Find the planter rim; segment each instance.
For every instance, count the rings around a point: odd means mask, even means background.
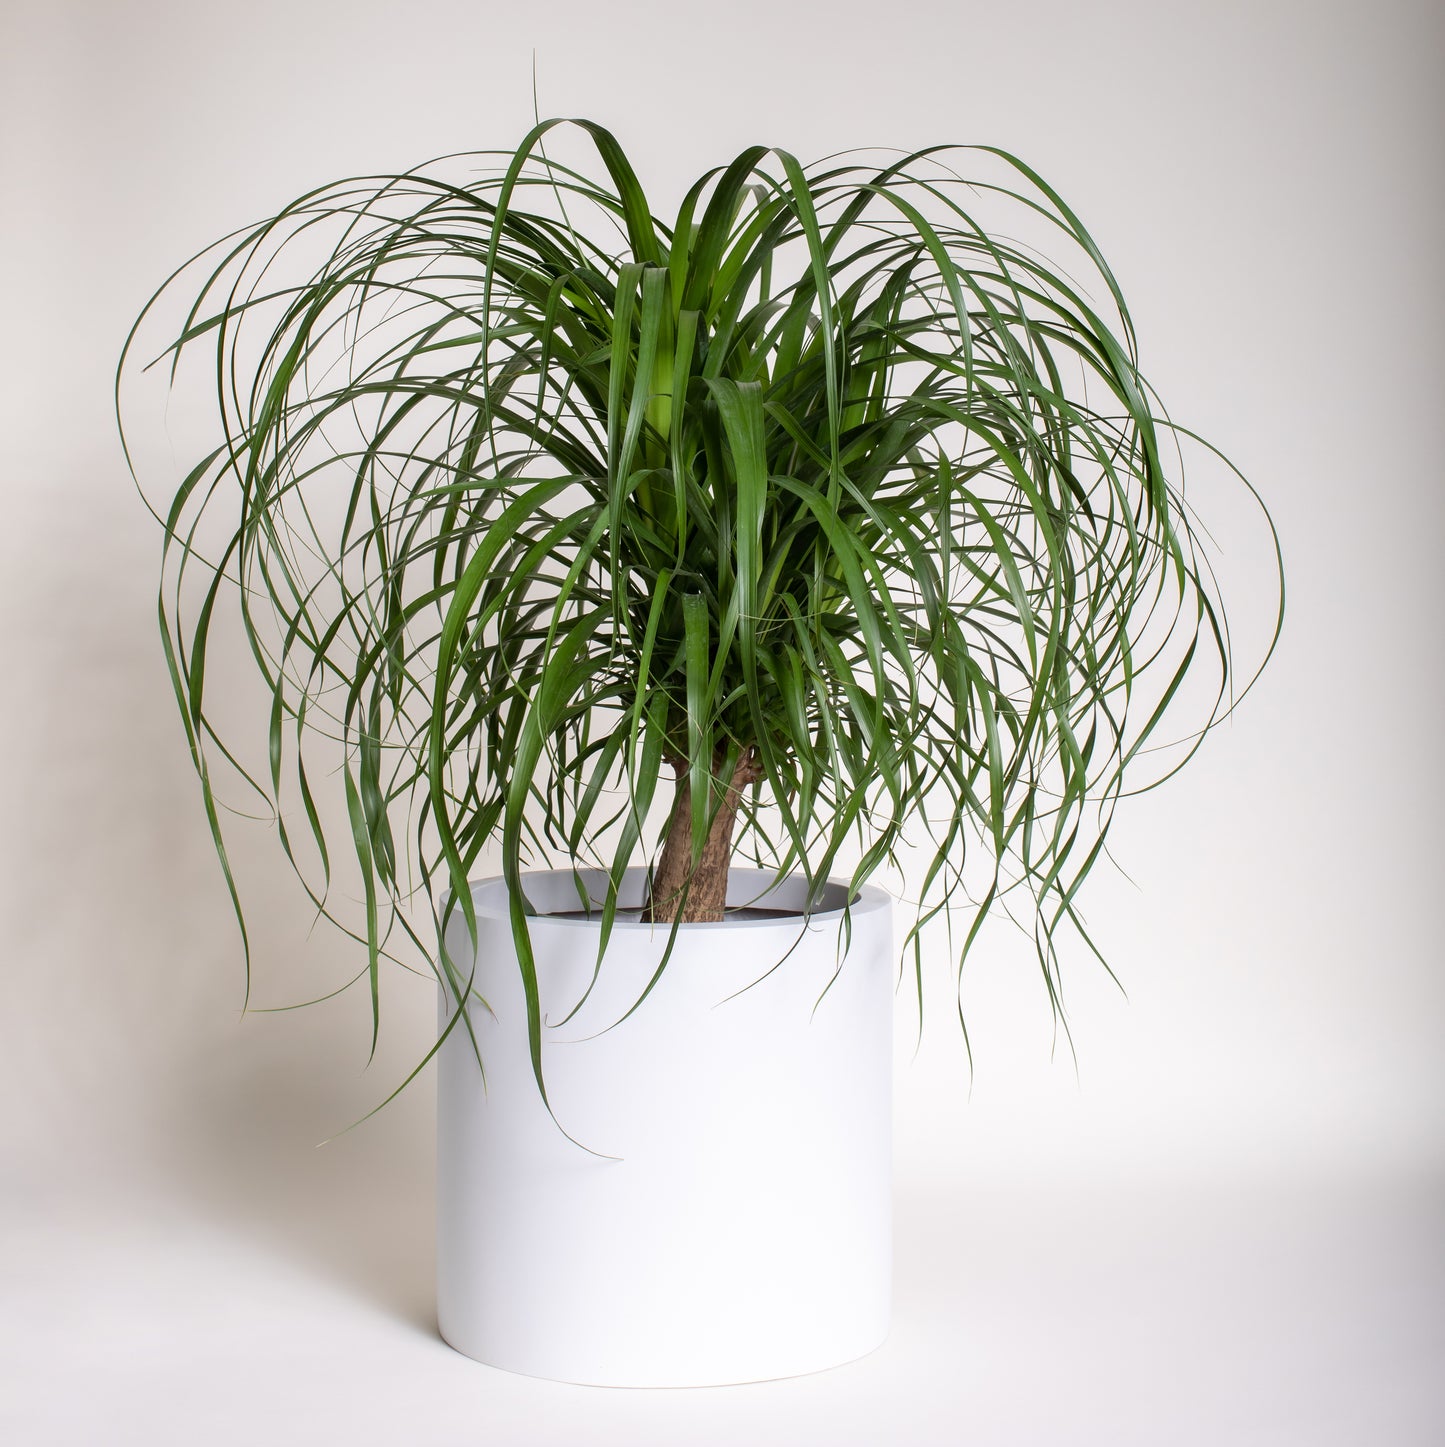
[[[764,918],[685,922],[676,926],[680,935],[695,931],[772,929],[823,926],[889,909],[892,897],[879,886],[865,883],[856,891],[850,903],[846,903],[847,881],[830,877],[823,890],[827,908],[816,909],[805,916],[801,910]],[[765,905],[772,899],[781,909],[790,895],[799,896],[804,885],[800,876],[791,875],[778,882],[771,871],[734,867],[730,872],[730,898],[734,893],[744,896],[731,907]],[[477,915],[497,919],[510,918],[510,903],[506,880],[496,875],[468,881]],[[607,881],[606,871],[594,868],[525,870],[521,874],[523,890],[557,881],[564,883],[574,908],[577,900],[573,878],[575,873],[590,885]],[[543,912],[527,914],[528,930],[598,930],[600,923],[600,907],[594,916],[566,917]],[[620,917],[614,918],[613,932],[669,932],[673,926]],[[624,898],[629,884],[640,884],[645,878],[645,868],[629,867],[624,876]],[[439,898],[439,916],[446,919],[455,892],[448,887]]]

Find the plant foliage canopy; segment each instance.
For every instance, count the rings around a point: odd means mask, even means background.
[[[490,845],[510,883],[536,1071],[542,1060],[522,870],[536,860],[600,867],[612,885],[595,901],[606,942],[624,869],[660,857],[653,804],[666,805],[682,890],[655,917],[681,919],[709,840],[820,889],[839,868],[857,885],[907,852],[917,915],[909,938],[921,991],[920,928],[965,905],[960,961],[993,906],[1026,899],[1039,963],[1057,1008],[1055,932],[1078,921],[1075,892],[1099,856],[1116,799],[1173,771],[1233,703],[1229,632],[1183,491],[1180,440],[1139,372],[1129,312],[1096,245],[1064,201],[1023,162],[989,147],[944,147],[879,160],[850,155],[806,168],[786,152],[753,147],[691,186],[670,223],[658,218],[615,137],[589,121],[538,124],[514,153],[483,153],[321,188],[190,262],[151,301],[126,346],[182,294],[184,316],[156,361],[173,377],[196,356],[213,372],[217,435],[166,504],[161,622],[172,678],[233,899],[213,770],[224,759],[262,796],[317,909],[332,913],[338,850],[356,858],[364,900],[364,938],[376,1036],[379,964],[407,936],[458,992],[464,988],[408,907],[449,887],[468,913],[466,881]],[[218,612],[235,605],[269,702],[264,768],[246,767],[209,706],[206,666]],[[1183,744],[1139,778],[1145,749],[1188,676],[1209,681]],[[553,158],[560,125],[586,152],[574,165]],[[338,832],[320,796],[334,786],[346,809]]]

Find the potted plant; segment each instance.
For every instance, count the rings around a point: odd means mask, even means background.
[[[1038,964],[1056,1010],[1060,932],[1093,949],[1075,906],[1120,796],[1178,766],[1228,708],[1233,671],[1221,604],[1181,487],[1184,431],[1165,421],[1136,365],[1134,334],[1115,279],[1076,215],[1026,164],[989,147],[802,164],[759,146],[701,177],[664,222],[613,136],[596,124],[545,122],[516,148],[323,187],[181,268],[147,306],[122,355],[118,394],[153,359],[175,387],[204,362],[214,431],[166,502],[162,636],[216,848],[241,920],[212,769],[224,763],[260,795],[315,907],[357,935],[377,1036],[383,963],[427,960],[440,985],[438,1294],[442,1333],[465,1353],[520,1371],[578,1381],[661,1385],[749,1380],[825,1367],[874,1348],[888,1329],[890,1010],[899,959],[922,997],[924,932],[949,920],[960,963],[991,910],[1026,901]],[[239,624],[263,690],[263,724],[238,741],[210,701],[222,628]],[[1185,743],[1139,779],[1168,708],[1201,708]],[[882,877],[904,878],[913,909],[895,941]]]

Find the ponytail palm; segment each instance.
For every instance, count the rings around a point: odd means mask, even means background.
[[[812,900],[839,870],[856,885],[907,856],[921,926],[951,909],[962,956],[995,904],[1025,897],[1051,998],[1058,978],[1054,946],[1123,792],[1174,768],[1225,710],[1232,670],[1222,611],[1182,499],[1178,441],[1136,367],[1134,333],[1113,276],[1074,213],[1027,165],[990,148],[940,148],[870,165],[850,158],[806,168],[785,152],[751,148],[689,189],[671,221],[658,218],[613,136],[586,121],[587,169],[548,158],[549,121],[510,155],[470,157],[317,190],[182,270],[149,306],[192,296],[162,360],[173,376],[197,353],[214,369],[217,436],[166,507],[162,631],[213,834],[230,882],[212,768],[233,763],[275,812],[280,840],[320,909],[332,913],[341,850],[358,864],[375,1025],[379,964],[406,934],[460,990],[410,904],[450,888],[471,923],[468,877],[491,846],[508,881],[539,1079],[541,1024],[527,923],[524,865],[541,862],[599,869],[605,885],[579,894],[610,931],[628,866],[650,866],[645,914],[661,924],[722,919],[728,860],[740,854],[807,881]],[[245,770],[211,707],[205,666],[221,604],[237,610],[268,700],[266,768]],[[1140,782],[1136,769],[1188,672],[1209,686],[1184,748]],[[330,786],[346,809],[340,838],[321,794]],[[1006,209],[1009,238],[974,219]],[[1016,228],[1065,261],[1044,262]]]

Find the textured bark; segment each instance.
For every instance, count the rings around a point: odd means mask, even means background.
[[[690,784],[685,764],[679,764],[677,788],[663,848],[643,910],[643,919],[654,923],[722,921],[725,904],[734,824],[742,792],[760,776],[754,756],[750,750],[741,754],[724,798],[713,819],[696,870],[692,870],[692,808]]]

